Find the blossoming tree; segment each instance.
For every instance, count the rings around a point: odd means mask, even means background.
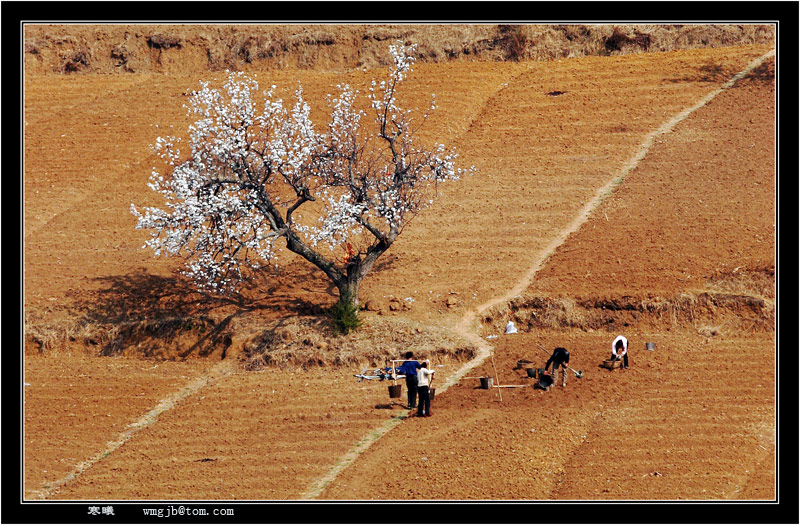
[[[266,264],[277,263],[282,238],[287,249],[301,256],[322,271],[339,290],[339,302],[357,306],[359,286],[380,256],[390,248],[412,218],[433,202],[438,184],[474,171],[474,167],[464,170],[455,166],[456,152],[438,143],[427,148],[416,144],[418,126],[412,127],[411,111],[398,108],[396,93],[412,68],[414,46],[390,46],[393,61],[387,81],[370,84],[367,106],[375,121],[367,125],[367,113],[356,108],[358,92],[347,85],[338,85],[338,95],[329,95],[330,120],[324,130],[316,130],[311,120],[310,109],[299,86],[293,108],[287,110],[280,99],[273,100],[274,85],[267,93],[261,110],[256,102],[258,82],[242,73],[228,73],[222,91],[201,82],[202,89],[191,94],[187,111],[200,117],[188,130],[190,154],[183,158],[178,137],[158,137],[154,148],[164,160],[169,172],[165,177],[154,168],[148,186],[165,197],[166,209],[149,207],[140,212],[132,203],[131,211],[138,219],[137,228],[151,230],[146,244],[158,254],[185,256],[185,272],[201,290],[230,293]],[[429,112],[423,115],[420,125],[436,107],[433,97]],[[333,255],[347,246],[347,258]],[[300,217],[308,211],[313,217]]]

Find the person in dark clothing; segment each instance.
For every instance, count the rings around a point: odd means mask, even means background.
[[[558,374],[557,370],[561,366],[561,374],[562,378],[561,383],[562,387],[566,386],[567,368],[566,368],[569,361],[569,353],[564,347],[558,347],[554,349],[553,353],[545,365],[545,372],[552,365],[552,371],[553,383],[556,382]]]
[[[416,407],[418,384],[417,370],[422,366],[419,362],[413,359],[413,352],[409,351],[405,355],[406,360],[398,369],[399,372],[405,376],[408,393],[408,409],[410,410]]]

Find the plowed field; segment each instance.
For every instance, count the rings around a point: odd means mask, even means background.
[[[618,324],[540,328],[517,319],[522,333],[504,336],[498,328],[515,315],[513,308],[478,327],[486,310],[502,308],[517,295],[561,298],[565,301],[652,301],[721,290],[714,283],[739,283],[739,288],[722,291],[760,301],[756,314],[774,308],[774,291],[743,289],[738,275],[758,276],[775,268],[775,64],[773,59],[648,142],[651,134],[716,90],[770,48],[749,46],[546,62],[418,64],[406,87],[410,104],[425,108],[433,91],[440,109],[425,133],[458,149],[465,163],[477,166],[478,175],[444,186],[435,205],[415,220],[388,254],[387,263],[363,282],[362,301],[411,298],[409,310],[394,314],[430,326],[447,327],[484,349],[473,370],[452,362],[436,363],[439,387],[431,418],[410,418],[381,382],[357,382],[349,369],[243,371],[217,353],[203,356],[189,348],[185,361],[160,361],[132,351],[125,357],[87,357],[77,350],[45,357],[28,348],[24,361],[24,496],[31,499],[92,500],[409,500],[686,500],[773,499],[775,495],[775,332],[737,304],[701,321],[642,314]],[[25,79],[24,292],[26,317],[38,319],[80,317],[124,322],[168,310],[158,296],[166,287],[181,296],[171,272],[179,265],[140,249],[146,235],[137,229],[128,207],[157,203],[146,185],[154,157],[147,148],[159,134],[184,131],[188,122],[180,105],[199,78],[179,75],[39,75]],[[255,313],[222,308],[254,325],[292,315],[294,302],[328,305],[334,300],[325,281],[304,270],[302,280],[283,275],[284,288]],[[324,74],[304,71],[258,72],[261,85],[278,84],[291,91],[298,79],[314,108],[324,108],[324,94],[342,80],[362,88],[382,71]],[[547,392],[534,389],[516,361],[548,359],[536,344],[568,347],[572,366],[585,374]],[[632,368],[613,372],[599,368],[616,333],[626,333],[631,343]],[[204,311],[204,304],[186,300],[172,305],[181,316]],[[526,388],[479,389],[477,375]],[[598,200],[598,191],[618,179],[612,193]],[[484,358],[491,343],[494,361]],[[364,312],[367,323],[379,314]]]

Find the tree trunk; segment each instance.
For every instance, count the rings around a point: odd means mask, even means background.
[[[342,304],[349,303],[356,307],[359,305],[359,288],[362,277],[360,277],[361,273],[357,267],[348,268],[348,272],[344,279],[336,284],[339,291],[339,303]]]
[[[359,289],[360,283],[372,268],[377,260],[391,245],[399,233],[393,230],[390,234],[368,249],[363,259],[358,255],[348,263],[344,271],[338,268],[330,261],[314,250],[309,247],[292,231],[286,232],[287,248],[291,251],[300,255],[323,271],[339,290],[339,304],[351,304],[356,307],[359,305]]]
[[[382,240],[375,245],[370,247],[363,259],[358,254],[350,261],[346,268],[344,273],[339,280],[333,280],[338,289],[340,297],[339,302],[341,304],[348,302],[357,307],[359,304],[359,288],[361,282],[371,270],[377,260],[390,246],[397,234],[393,232],[388,242]]]

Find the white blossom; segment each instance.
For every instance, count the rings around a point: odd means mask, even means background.
[[[393,62],[386,80],[371,83],[367,96],[376,118],[370,123],[356,106],[359,93],[347,84],[337,85],[337,94],[327,96],[331,119],[319,132],[310,118],[311,110],[298,83],[291,109],[274,96],[276,85],[263,94],[263,102],[258,103],[259,82],[241,72],[227,72],[220,88],[201,80],[199,90],[192,92],[185,110],[196,119],[187,129],[188,154],[182,153],[180,136],[156,137],[152,149],[163,161],[165,173],[153,166],[147,186],[164,198],[164,207],[131,208],[139,229],[149,230],[150,237],[144,244],[158,255],[186,257],[185,272],[200,288],[216,292],[231,292],[252,272],[276,262],[283,243],[319,266],[329,268],[327,259],[342,243],[372,235],[375,241],[362,250],[377,257],[387,249],[413,217],[433,203],[439,182],[452,181],[475,170],[456,168],[457,153],[438,143],[429,148],[416,146],[411,111],[399,108],[396,96],[402,82],[412,70],[414,46],[390,45]],[[307,222],[300,213],[307,208],[318,215]],[[433,96],[426,118],[437,108]]]

